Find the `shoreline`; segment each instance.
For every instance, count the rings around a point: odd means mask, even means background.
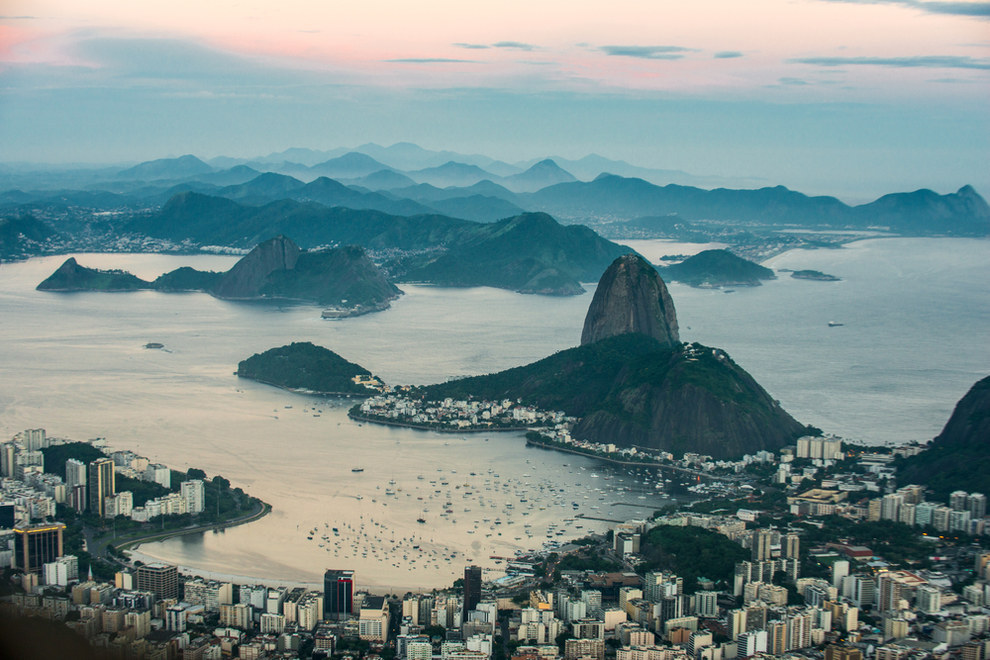
[[[164,541],[171,538],[199,533],[214,530],[221,530],[251,523],[261,519],[271,513],[273,507],[266,502],[260,501],[261,506],[258,511],[227,521],[215,523],[203,524],[172,530],[163,530],[153,534],[149,534],[125,541],[119,544],[106,543],[109,545],[113,545],[118,552],[124,552],[137,551],[140,546],[145,543]]]
[[[461,433],[470,433],[474,434],[491,432],[495,433],[512,432],[524,432],[530,430],[529,426],[515,427],[466,428],[450,428],[438,427],[427,425],[381,419],[381,418],[364,416],[348,411],[348,417],[352,420],[388,426],[442,433],[456,434]]]

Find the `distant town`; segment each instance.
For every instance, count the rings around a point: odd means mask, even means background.
[[[5,572],[0,609],[7,616],[35,617],[75,632],[79,643],[112,658],[348,658],[428,660],[723,660],[769,656],[834,660],[952,658],[983,660],[990,650],[990,544],[985,493],[953,492],[946,502],[929,501],[921,485],[894,486],[896,456],[920,452],[918,445],[887,450],[850,445],[835,437],[804,437],[778,453],[764,452],[736,461],[715,461],[701,455],[671,456],[577,442],[566,433],[568,418],[512,404],[447,401],[419,409],[394,397],[380,395],[361,404],[360,414],[427,425],[537,427],[529,441],[616,461],[648,462],[723,478],[693,489],[700,500],[659,511],[650,519],[619,523],[607,532],[520,554],[508,560],[504,576],[484,582],[481,567],[465,565],[463,579],[431,593],[372,594],[353,570],[338,565],[325,570],[322,590],[224,582],[179,572],[178,566],[130,561],[125,547],[148,537],[254,520],[269,509],[219,476],[209,479],[198,469],[181,474],[128,451],[110,451],[101,439],[80,443],[48,436],[43,429],[26,430],[0,446],[0,564]]]

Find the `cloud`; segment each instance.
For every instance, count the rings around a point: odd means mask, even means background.
[[[389,63],[402,63],[423,64],[446,63],[470,63],[475,64],[480,63],[475,60],[471,60],[452,58],[398,58],[394,59],[383,60]]]
[[[743,53],[739,51],[722,51],[714,53],[714,57],[718,59],[723,59],[738,58],[743,57]]]
[[[39,20],[39,17],[35,16],[27,15],[0,15],[0,21],[7,20]]]
[[[867,66],[877,66],[897,68],[944,68],[990,70],[990,60],[972,58],[965,56],[911,56],[909,57],[818,57],[800,58],[787,60],[791,63],[807,64],[828,67],[854,66],[858,65]]]
[[[779,77],[779,83],[783,85],[792,86],[804,86],[809,84],[808,82],[802,79],[791,77]]]
[[[685,52],[692,52],[692,49],[676,46],[602,46],[599,50],[610,56],[618,56],[658,60],[673,60],[682,59]]]
[[[978,2],[935,0],[823,0],[829,2],[839,2],[851,4],[882,4],[897,5],[935,14],[943,14],[984,18],[990,18],[990,2]]]
[[[491,47],[484,44],[478,44],[458,42],[452,45],[459,48],[476,50],[479,49],[487,49]]]
[[[501,41],[494,44],[493,47],[498,48],[514,49],[528,51],[533,51],[536,47],[533,45],[525,43],[513,41]]]

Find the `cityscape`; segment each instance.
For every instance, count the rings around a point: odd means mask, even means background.
[[[725,659],[750,657],[863,658],[866,648],[877,658],[982,657],[990,624],[990,559],[986,494],[954,491],[947,501],[927,501],[923,486],[905,485],[887,493],[895,459],[920,453],[917,444],[886,451],[848,444],[836,437],[804,437],[778,453],[762,452],[739,461],[713,461],[707,456],[663,457],[667,470],[689,469],[730,479],[722,488],[691,488],[703,494],[644,519],[624,521],[601,534],[555,542],[507,558],[498,572],[467,564],[455,584],[425,593],[374,593],[363,587],[361,575],[344,567],[326,568],[321,589],[283,584],[245,584],[200,577],[169,563],[132,561],[123,550],[130,541],[121,529],[117,547],[99,543],[121,520],[140,524],[134,538],[195,531],[207,507],[203,477],[172,483],[172,470],[129,451],[110,451],[102,439],[81,443],[48,436],[44,429],[28,429],[1,445],[2,471],[0,558],[21,586],[1,601],[6,614],[38,616],[76,632],[78,639],[110,657],[161,658],[367,657],[458,660],[561,658],[568,660]],[[597,453],[604,461],[636,457],[610,448],[571,444],[567,450]],[[155,485],[169,494],[137,501],[121,484]],[[60,468],[51,462],[82,448],[104,456],[88,462],[68,457]],[[238,524],[236,513],[207,524]],[[529,420],[553,421],[528,410]],[[663,488],[663,469],[658,466],[654,477]],[[705,562],[689,555],[712,553]]]
[[[206,1],[5,0],[0,8],[0,660],[990,660],[990,0],[361,0]]]

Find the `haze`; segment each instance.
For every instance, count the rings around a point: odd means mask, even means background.
[[[990,3],[911,0],[732,0],[577,2],[396,2],[248,2],[7,0],[0,23],[0,163],[132,162],[186,153],[253,157],[299,145],[316,149],[410,140],[428,148],[484,153],[510,162],[551,155],[578,158],[592,152],[650,167],[673,169],[862,200],[887,192],[929,187],[945,194],[969,182],[985,195],[990,185]]]

